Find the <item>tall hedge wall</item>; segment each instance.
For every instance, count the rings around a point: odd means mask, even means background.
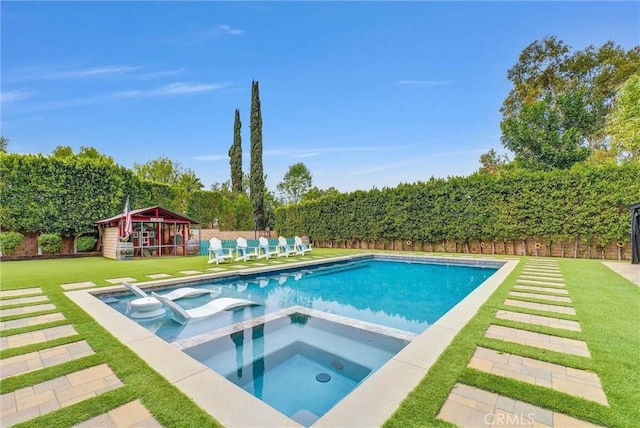
[[[56,233],[67,237],[95,231],[95,221],[113,216],[123,211],[126,196],[130,195],[132,207],[137,208],[153,205],[170,206],[173,199],[172,189],[166,185],[146,182],[139,179],[128,169],[108,161],[73,157],[63,159],[40,155],[0,154],[0,226],[4,229],[9,229],[25,232]]]
[[[621,165],[579,165],[569,170],[556,170],[549,172],[518,170],[508,171],[496,176],[482,174],[401,185],[397,187],[353,192],[306,203],[281,207],[276,214],[276,227],[280,234],[287,235],[306,233],[315,241],[349,242],[353,241],[408,240],[432,243],[450,240],[465,244],[472,241],[523,240],[529,238],[549,241],[568,240],[599,245],[620,241],[626,243],[630,242],[630,216],[628,206],[640,200],[640,163]]]

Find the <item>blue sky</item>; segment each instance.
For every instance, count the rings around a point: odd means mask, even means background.
[[[241,109],[244,170],[249,171],[251,81],[259,80],[263,122],[264,171],[268,175],[267,186],[273,192],[291,164],[302,161],[313,174],[313,185],[345,191],[386,187],[438,177],[470,174],[479,168],[479,156],[492,148],[503,151],[500,141],[500,107],[511,86],[505,75],[527,44],[553,34],[576,50],[612,40],[627,50],[640,42],[640,2],[105,2],[1,2],[2,135],[9,139],[9,152],[50,154],[57,145],[94,147],[127,168],[164,155],[195,171],[207,187],[230,179],[228,150],[233,141],[234,110]]]

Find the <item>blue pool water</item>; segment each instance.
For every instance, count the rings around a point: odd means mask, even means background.
[[[135,321],[169,342],[177,341],[212,330],[297,305],[416,333],[422,332],[498,269],[494,268],[438,264],[413,261],[397,261],[371,258],[362,260],[251,276],[237,276],[211,281],[184,284],[180,286],[204,287],[220,293],[222,297],[238,297],[252,300],[260,304],[231,312],[225,312],[203,321],[181,325],[172,320],[170,310],[162,317]],[[129,303],[136,297],[129,294],[120,296],[109,304],[122,313],[128,314],[132,312]],[[200,306],[212,299],[208,294],[197,298],[177,300],[177,303],[187,309]],[[178,287],[174,286],[166,292]]]
[[[303,425],[309,426],[410,342],[411,334],[401,335],[397,331],[420,334],[495,272],[500,264],[489,267],[434,263],[416,258],[392,259],[376,256],[267,273],[245,275],[239,274],[214,280],[185,283],[157,290],[160,295],[183,286],[207,288],[211,294],[175,301],[184,308],[188,309],[203,305],[215,297],[235,297],[249,299],[259,304],[219,313],[206,319],[191,321],[183,325],[174,321],[170,310],[154,318],[132,319],[168,342],[177,342],[206,333],[211,334],[182,350],[232,382]],[[131,302],[137,297],[127,293],[103,297],[104,302],[131,318]],[[307,313],[300,315],[294,307],[302,307]],[[395,333],[383,330],[378,326],[391,327]],[[219,330],[234,325],[233,330]],[[272,317],[265,322],[265,315]]]
[[[369,331],[365,331],[345,325],[296,313],[234,332],[230,335],[187,348],[185,352],[253,395],[302,424],[309,425],[325,413],[369,375],[381,366],[406,345],[409,341]]]

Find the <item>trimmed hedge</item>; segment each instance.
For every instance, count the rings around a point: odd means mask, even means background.
[[[318,200],[279,208],[276,213],[276,227],[280,234],[288,236],[306,233],[315,241],[336,242],[413,240],[431,244],[452,241],[467,245],[471,241],[512,241],[532,238],[541,241],[570,241],[603,245],[619,241],[628,244],[630,236],[629,206],[640,199],[640,163],[621,165],[578,165],[568,170],[541,171],[515,170],[506,171],[499,175],[475,174],[468,177],[454,177],[401,185],[395,188],[375,189],[331,196]]]
[[[92,251],[95,247],[98,239],[92,236],[82,236],[77,238],[76,243],[76,247],[77,251],[82,252]]]
[[[14,253],[16,249],[20,246],[24,239],[24,237],[21,233],[13,231],[5,232],[0,234],[0,249],[2,253],[6,255],[10,255]]]
[[[62,238],[60,235],[52,233],[46,233],[38,236],[38,244],[44,253],[56,253],[60,252],[62,244]]]
[[[142,207],[156,205],[171,207],[174,193],[169,185],[142,181],[126,168],[101,159],[90,159],[74,157],[61,158],[39,155],[8,154],[0,153],[0,225],[4,228],[26,232],[56,233],[65,236],[69,236],[94,233],[96,229],[95,221],[109,217],[122,212],[126,196],[130,194],[132,207]]]

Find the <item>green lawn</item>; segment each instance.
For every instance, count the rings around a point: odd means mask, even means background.
[[[585,340],[592,355],[591,359],[535,350],[517,345],[484,338],[484,332],[490,323],[511,326],[508,321],[498,321],[494,317],[524,264],[523,262],[484,305],[472,320],[458,335],[422,381],[387,422],[388,426],[449,426],[435,417],[453,385],[458,382],[483,388],[605,426],[618,427],[637,426],[640,415],[637,404],[640,400],[640,356],[640,289],[614,273],[597,261],[565,259],[558,259],[559,264],[578,315],[565,318],[579,320],[583,332],[562,334],[567,337]],[[100,258],[6,262],[0,264],[1,290],[40,287],[66,319],[52,324],[2,331],[2,336],[30,331],[62,324],[73,324],[80,335],[49,342],[0,352],[0,359],[83,339],[87,340],[97,354],[91,356],[27,374],[6,379],[0,382],[0,391],[6,393],[100,363],[107,363],[126,386],[27,422],[22,426],[71,426],[138,398],[164,426],[216,426],[217,422],[166,381],[65,297],[59,284],[93,280],[99,286],[111,286],[105,279],[129,276],[142,281],[150,280],[145,275],[164,272],[181,278],[179,271],[207,268],[206,257],[191,257],[117,261]],[[468,369],[466,365],[477,345],[532,357],[573,367],[594,371],[599,375],[611,407],[606,407],[560,393]],[[329,249],[314,249],[313,255],[354,254],[351,250]],[[550,329],[531,326],[531,330],[549,334],[557,333]],[[21,316],[3,317],[2,322]]]

